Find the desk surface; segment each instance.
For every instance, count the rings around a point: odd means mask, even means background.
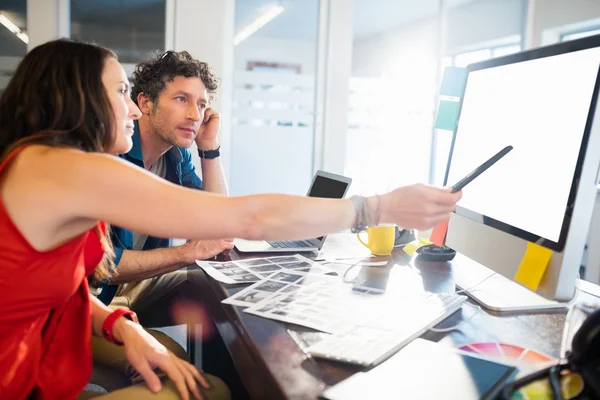
[[[203,293],[202,297],[211,311],[217,327],[236,365],[239,375],[252,398],[286,399],[313,399],[328,386],[335,384],[359,371],[359,367],[308,357],[298,344],[312,344],[325,334],[303,327],[267,319],[244,313],[242,308],[220,303],[226,298],[245,287],[224,285],[209,277],[198,268],[191,268],[189,280]],[[486,311],[474,313],[474,309],[467,306],[441,323],[438,327],[449,327],[459,324],[457,329],[447,333],[427,332],[422,338],[435,341],[450,341],[455,346],[476,342],[504,342],[530,348],[553,357],[559,356],[565,312],[507,315],[494,315]],[[431,292],[446,293],[455,291],[451,263],[414,262],[405,253],[396,249],[391,257],[393,261],[386,267],[369,267],[388,269],[389,275],[387,291],[403,291],[409,284],[413,293],[415,281],[406,282],[406,270],[412,268],[413,273],[420,274],[423,289]],[[325,249],[338,252],[346,248],[355,253],[356,246],[360,246],[352,236],[341,234],[328,237]],[[595,302],[596,298],[581,291],[577,301]],[[232,259],[261,257],[260,254],[244,255],[233,253]]]

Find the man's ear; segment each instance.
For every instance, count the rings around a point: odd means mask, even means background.
[[[137,103],[140,110],[143,114],[150,114],[154,105],[153,103],[148,96],[147,96],[142,92],[140,92],[137,97]]]

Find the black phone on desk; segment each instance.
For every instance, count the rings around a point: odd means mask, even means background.
[[[465,186],[476,178],[497,162],[512,150],[513,146],[508,145],[482,164],[472,171],[467,175],[459,181],[452,186],[452,193],[462,190]]]
[[[369,294],[383,294],[386,290],[391,268],[387,267],[383,267],[361,266],[361,269],[356,277],[353,281],[353,291],[358,293]]]

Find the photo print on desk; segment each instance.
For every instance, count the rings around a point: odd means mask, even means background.
[[[276,264],[287,263],[299,261],[299,258],[295,256],[276,256],[274,257],[269,257],[269,261],[270,261]]]
[[[368,323],[372,320],[380,320],[383,315],[389,315],[388,308],[397,305],[396,298],[385,298],[378,294],[368,293],[355,293],[352,284],[344,282],[337,277],[314,275],[307,275],[301,280],[302,284],[288,284],[277,292],[260,303],[249,305],[244,312],[262,317],[299,325],[325,332],[334,334],[347,331]],[[268,277],[269,280],[279,279],[278,282],[282,282],[280,272]],[[254,285],[250,290],[254,290],[258,288]]]
[[[250,291],[239,298],[240,301],[246,304],[250,303],[251,304],[256,304],[270,296],[272,293],[268,292],[254,291]]]
[[[265,258],[258,258],[256,259],[250,259],[235,261],[238,265],[245,266],[245,267],[252,266],[269,264],[272,263]]]
[[[226,262],[222,263],[214,262],[197,261],[197,264],[209,275],[220,282],[228,284],[234,284],[251,283],[261,279],[261,277],[253,273],[246,268],[233,262]]]
[[[279,265],[274,264],[270,264],[268,265],[254,266],[248,268],[255,273],[259,274],[272,273],[272,272],[281,270],[283,268]]]
[[[265,281],[260,283],[254,287],[257,290],[274,293],[275,292],[286,287],[287,286],[285,283],[272,281],[271,280],[267,280]]]
[[[255,315],[284,322],[296,324],[329,333],[333,333],[341,329],[348,329],[350,321],[357,318],[356,312],[361,308],[352,307],[352,299],[356,297],[352,293],[352,286],[343,282],[339,277],[324,275],[299,273],[291,270],[287,270],[274,273],[263,280],[248,287],[222,301],[222,303],[245,307],[245,312]]]
[[[294,283],[298,284],[303,282],[302,281],[305,275],[299,273],[277,272],[269,277],[269,280],[273,280],[278,281],[289,283]]]
[[[246,295],[253,294],[252,299],[260,297],[267,300],[273,297],[293,295],[303,288],[306,288],[298,284],[304,281],[306,274],[289,271],[284,272],[275,272],[263,279],[238,292],[222,301],[222,303],[245,307],[249,307],[258,304],[253,301],[247,301]],[[310,280],[311,282],[318,281],[321,277],[325,277],[331,279],[339,280],[339,278],[319,275],[313,275]],[[274,303],[273,308],[281,308],[283,304]],[[261,295],[256,295],[257,291]],[[259,302],[263,305],[263,301]]]
[[[293,269],[310,267],[314,264],[312,262],[302,261],[297,261],[293,262],[280,262],[280,264],[279,265],[287,269]]]
[[[289,272],[298,271],[304,273],[325,274],[336,275],[337,272],[299,254],[289,256],[279,256],[222,262],[203,261],[197,260],[196,262],[208,275],[222,283],[229,284],[245,284],[257,282],[276,272]]]

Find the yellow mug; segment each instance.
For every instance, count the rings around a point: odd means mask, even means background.
[[[382,256],[390,255],[394,247],[395,239],[395,225],[379,225],[379,226],[367,228],[368,239],[367,242],[363,241],[358,232],[357,239],[375,255]]]

